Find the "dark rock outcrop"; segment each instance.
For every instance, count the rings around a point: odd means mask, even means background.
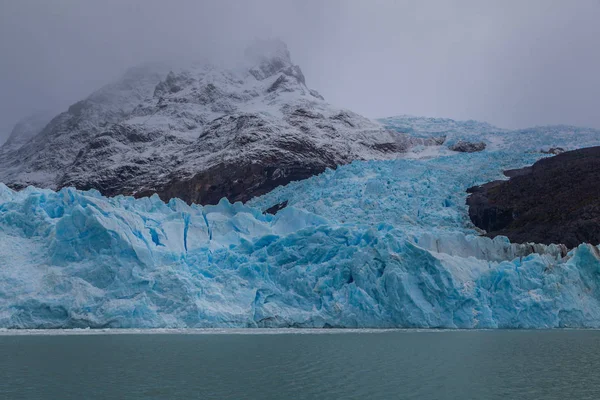
[[[450,146],[449,145],[449,149],[453,151],[470,153],[483,151],[486,147],[486,144],[483,142],[474,142],[462,141],[458,141],[458,142]]]
[[[546,150],[542,150],[541,152],[545,154],[550,154],[557,155],[562,153],[566,150],[561,147],[553,147]]]
[[[262,158],[257,162],[250,160],[237,160],[231,163],[224,162],[197,174],[190,179],[175,179],[156,189],[148,191],[141,191],[133,194],[137,197],[143,197],[156,193],[163,199],[179,198],[188,203],[207,204],[216,204],[224,197],[232,202],[239,201],[245,202],[256,196],[262,195],[281,185],[284,185],[292,181],[302,180],[318,174],[324,172],[327,167],[336,167],[324,162],[315,161],[309,164],[295,156],[287,158],[269,157]]]
[[[263,211],[263,214],[269,214],[274,215],[278,212],[288,206],[288,202],[287,200],[280,203],[274,205]]]
[[[470,218],[477,227],[486,230],[488,236],[504,235],[514,242],[558,243],[562,243],[571,248],[585,242],[596,245],[600,243],[600,147],[592,147],[568,152],[538,161],[533,166],[504,172],[510,179],[506,181],[496,181],[468,189],[471,194],[467,200]]]

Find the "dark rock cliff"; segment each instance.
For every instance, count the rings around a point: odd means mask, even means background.
[[[600,147],[592,147],[562,153],[556,156],[540,160],[530,167],[504,172],[510,179],[506,181],[495,181],[467,190],[471,194],[467,200],[470,218],[477,227],[486,230],[488,236],[504,235],[514,242],[561,243],[571,248],[583,242],[596,245],[600,243]]]

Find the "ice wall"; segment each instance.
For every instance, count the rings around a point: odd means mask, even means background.
[[[66,189],[56,192],[31,188],[17,193],[0,184],[0,327],[19,328],[98,327],[320,327],[329,326],[352,327],[540,328],[551,327],[600,327],[599,249],[583,244],[566,255],[561,246],[515,245],[502,238],[490,239],[479,236],[467,217],[464,203],[466,187],[500,177],[502,169],[530,164],[541,154],[485,152],[419,160],[406,159],[355,163],[276,190],[245,205],[223,201],[218,206],[190,206],[175,200],[165,204],[157,198],[103,197],[97,192]],[[260,211],[287,200],[289,205],[272,217]]]

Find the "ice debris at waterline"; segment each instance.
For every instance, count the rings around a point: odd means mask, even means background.
[[[527,165],[542,155],[482,152],[430,159],[357,162],[274,191],[245,205],[223,201],[215,206],[189,206],[175,199],[166,204],[158,198],[104,197],[97,192],[65,189],[58,192],[31,188],[16,193],[0,183],[0,328],[31,328],[108,327],[114,328],[209,327],[402,327],[487,328],[600,327],[600,258],[597,248],[584,244],[565,255],[565,249],[558,246],[512,244],[502,237],[491,239],[478,236],[466,213],[464,188],[498,178],[503,168]],[[273,216],[261,211],[283,201],[289,204]]]

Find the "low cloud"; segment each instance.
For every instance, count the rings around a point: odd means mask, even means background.
[[[328,101],[371,117],[410,114],[484,120],[505,127],[563,123],[600,128],[600,51],[600,2],[596,0],[560,1],[462,1],[260,0],[256,1],[64,0],[0,0],[0,76],[2,91],[0,102],[0,142],[5,138],[16,121],[31,112],[50,109],[58,112],[118,76],[130,66],[149,61],[171,60],[175,64],[184,64],[193,60],[232,61],[253,38],[279,38],[287,42],[294,61],[302,67],[309,86],[320,91]]]

